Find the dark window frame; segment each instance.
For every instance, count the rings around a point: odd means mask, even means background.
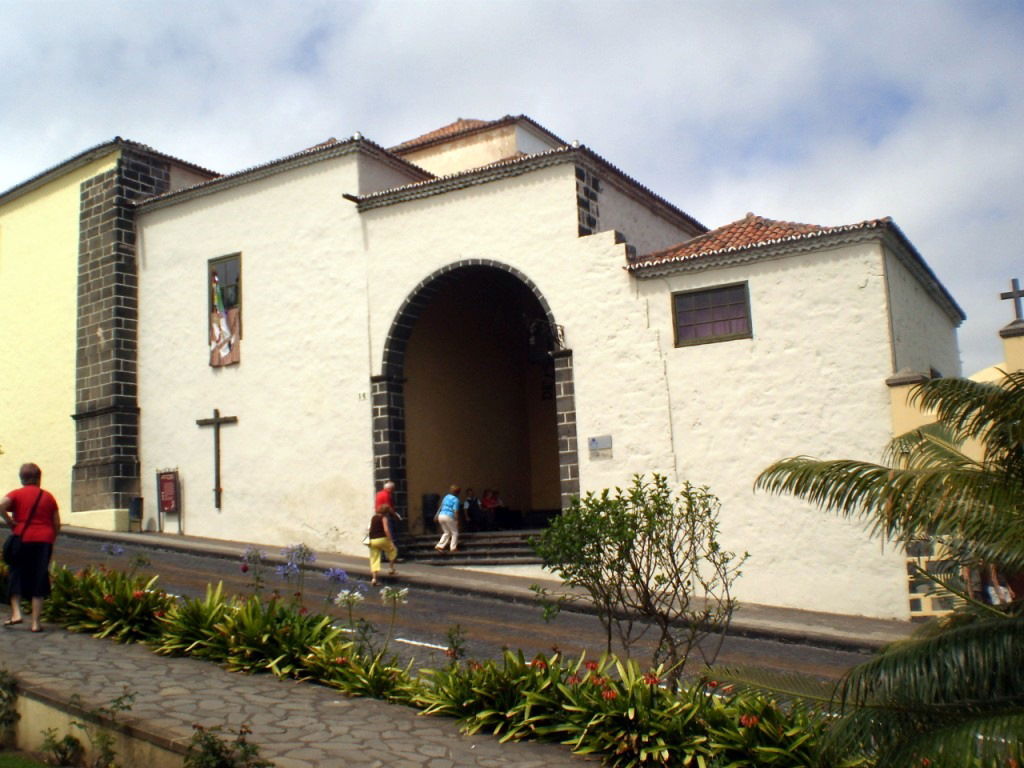
[[[670,302],[675,348],[752,338],[753,332],[749,284],[747,280],[731,283],[673,292],[670,297]],[[680,312],[693,312],[695,308],[679,306],[681,297],[696,297],[700,295],[711,296],[713,300],[708,308],[712,310],[724,307],[742,306],[743,314],[714,319],[703,322],[684,323],[680,323]],[[746,321],[746,331],[705,336],[680,338],[681,327],[695,327],[725,320],[742,319]],[[743,302],[731,301],[715,303],[714,298],[716,294],[723,294],[742,287],[743,295]]]

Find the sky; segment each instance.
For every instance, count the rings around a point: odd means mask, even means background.
[[[0,0],[0,192],[117,135],[216,171],[234,172],[355,131],[387,147],[458,119],[525,114],[567,141],[577,140],[712,229],[752,213],[776,219],[832,226],[891,216],[968,315],[959,335],[965,374],[1003,359],[998,330],[1013,319],[1013,303],[999,299],[1014,277],[1024,279],[1024,2],[1011,0],[794,1],[460,0],[120,1]]]

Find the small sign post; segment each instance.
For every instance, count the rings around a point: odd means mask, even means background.
[[[170,470],[157,470],[158,528],[160,532],[164,532],[164,515],[171,514],[177,516],[179,534],[183,533],[182,526],[180,492],[179,473],[177,469]]]

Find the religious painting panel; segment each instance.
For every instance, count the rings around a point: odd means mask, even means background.
[[[209,287],[208,315],[209,319],[209,364],[213,367],[221,367],[240,363],[240,343],[242,323],[241,262],[241,253],[236,253],[228,256],[212,259],[208,263],[207,283]]]

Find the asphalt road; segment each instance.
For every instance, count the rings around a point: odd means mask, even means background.
[[[595,615],[566,611],[550,622],[545,622],[536,604],[511,602],[414,587],[409,590],[408,600],[394,612],[393,650],[419,667],[444,665],[449,632],[457,625],[461,630],[467,657],[481,660],[499,657],[504,648],[522,649],[528,658],[540,652],[549,653],[555,648],[574,656],[585,650],[589,656],[598,656],[606,647],[605,633]],[[133,548],[119,557],[102,552],[100,541],[61,536],[54,555],[55,562],[75,568],[102,563],[114,568],[129,569],[132,556],[143,555],[149,563],[139,566],[139,573],[160,575],[157,585],[172,593],[188,596],[203,595],[207,585],[223,581],[225,593],[250,594],[253,590],[254,572],[243,573],[237,560],[165,550]],[[781,671],[797,671],[823,678],[837,678],[850,667],[869,658],[866,654],[763,639],[726,637],[715,665],[754,665]],[[304,603],[310,610],[335,615],[347,624],[347,612],[329,603],[330,585],[321,572],[312,572],[305,578],[302,590]],[[372,623],[379,631],[379,639],[387,633],[393,613],[371,594],[356,610],[356,615]],[[296,579],[286,582],[269,568],[264,572],[265,592],[277,590],[286,595],[296,592]],[[703,666],[699,659],[689,666],[696,671]],[[638,659],[645,658],[643,650],[633,652]]]

